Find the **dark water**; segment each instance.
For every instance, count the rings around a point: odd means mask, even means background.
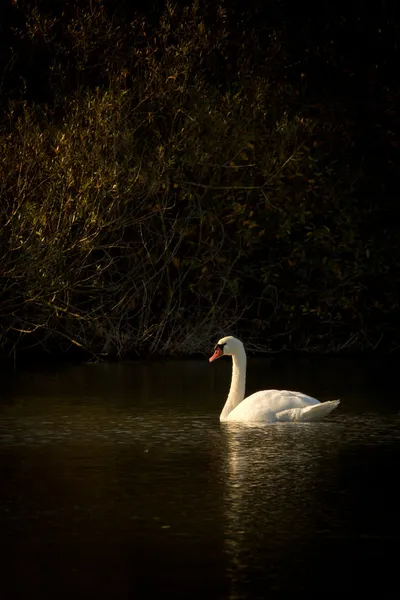
[[[218,416],[226,396],[230,375],[230,361],[146,363],[35,368],[3,373],[0,400],[0,527],[2,552],[0,562],[0,594],[4,599],[34,597],[46,598],[146,598],[153,594],[182,598],[246,598],[287,597],[288,592],[379,592],[381,598],[397,588],[400,532],[399,516],[400,400],[395,389],[396,365],[375,362],[330,360],[295,361],[249,361],[248,393],[270,387],[298,389],[324,399],[342,398],[340,408],[323,422],[310,424],[278,424],[259,426],[220,425]]]

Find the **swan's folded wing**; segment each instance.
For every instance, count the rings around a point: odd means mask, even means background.
[[[322,419],[335,409],[339,404],[341,400],[330,401],[324,402],[314,405],[301,408],[294,408],[282,411],[276,414],[276,420],[283,422],[287,421],[298,422],[308,422],[320,420]]]
[[[311,397],[301,393],[284,390],[271,389],[257,392],[246,398],[228,414],[227,420],[232,421],[275,422],[277,419],[277,414],[282,412],[287,413],[286,418],[283,414],[282,420],[302,420],[299,418],[295,419],[296,412],[306,407],[310,407],[315,404],[320,405],[319,401]]]

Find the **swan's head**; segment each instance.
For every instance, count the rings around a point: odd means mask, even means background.
[[[235,355],[239,353],[244,351],[244,348],[242,342],[236,338],[232,336],[228,336],[219,340],[214,349],[213,355],[209,359],[209,363],[214,361],[222,356],[226,356]]]

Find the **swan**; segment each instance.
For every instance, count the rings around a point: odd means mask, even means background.
[[[270,423],[278,421],[305,422],[319,420],[326,416],[339,405],[340,400],[327,401],[322,403],[316,399],[303,393],[284,390],[265,390],[257,392],[245,398],[246,360],[246,354],[243,343],[238,339],[232,336],[228,336],[219,340],[214,349],[214,353],[209,359],[210,363],[223,356],[232,356],[232,376],[230,390],[225,404],[220,415],[220,421],[243,422],[266,422]]]

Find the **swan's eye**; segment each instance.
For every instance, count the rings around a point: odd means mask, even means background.
[[[223,343],[221,344],[216,344],[215,348],[214,346],[214,351],[218,349],[220,349],[222,352],[224,348],[226,344],[227,343]]]

